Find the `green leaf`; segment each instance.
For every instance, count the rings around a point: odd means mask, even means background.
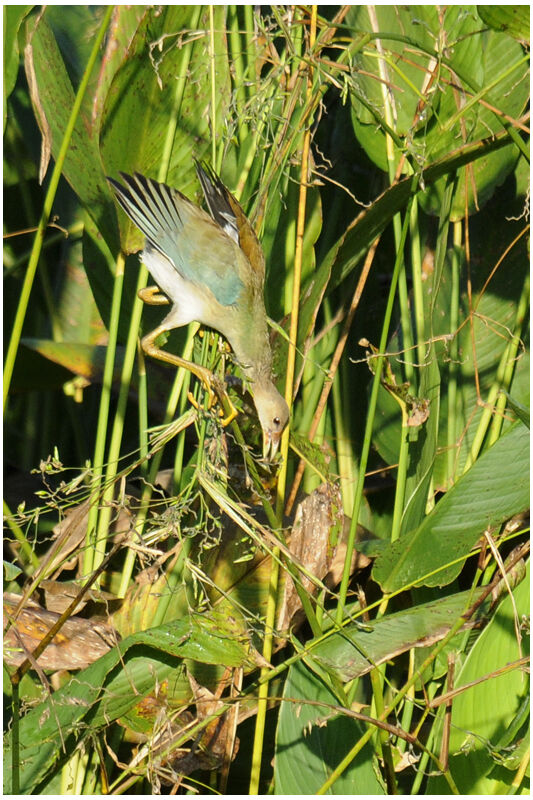
[[[527,509],[529,501],[529,431],[518,421],[490,448],[478,459],[464,476],[448,491],[418,528],[390,545],[376,560],[372,576],[382,587],[385,592],[394,592],[404,587],[420,584],[431,586],[442,586],[451,582],[461,571],[465,558],[485,529],[497,527],[515,514]]]
[[[3,126],[5,131],[7,119],[7,101],[15,86],[20,64],[20,55],[18,37],[20,27],[24,19],[32,8],[32,6],[16,5],[3,5],[3,52],[4,59],[3,86]]]
[[[26,37],[25,64],[31,90],[31,98],[42,136],[41,170],[46,171],[50,155],[57,157],[75,99],[74,91],[53,33],[43,14],[30,19],[26,26]],[[118,234],[113,202],[103,171],[97,143],[89,134],[87,121],[78,116],[64,165],[64,175],[92,217],[113,252],[118,251]]]
[[[516,5],[508,5],[477,5],[477,11],[483,22],[493,29],[499,31],[507,33],[514,38],[525,43],[529,43],[530,39],[530,4]]]
[[[526,669],[514,669],[497,676],[490,676],[493,672],[529,653],[529,637],[525,635],[519,648],[515,626],[515,610],[511,598],[508,594],[498,608],[494,616],[475,642],[460,670],[456,674],[454,688],[458,689],[482,678],[486,679],[454,697],[452,708],[450,742],[450,770],[461,796],[510,794],[514,772],[498,769],[497,774],[504,784],[490,775],[495,765],[510,757],[528,731],[523,716],[513,741],[508,741],[500,749],[497,742],[507,740],[505,735],[512,725],[529,693],[529,677]],[[527,577],[513,591],[518,624],[529,616],[530,604],[529,568]],[[430,779],[429,794],[448,793],[443,778]],[[514,769],[518,769],[519,763],[515,763]]]
[[[406,150],[414,167],[451,152],[459,141],[470,142],[485,136],[487,131],[496,133],[511,120],[520,118],[528,101],[528,65],[521,47],[506,36],[492,31],[481,32],[482,24],[477,15],[475,6],[449,6],[441,10],[434,6],[378,6],[375,10],[377,29],[366,6],[353,6],[347,17],[347,23],[359,31],[380,32],[380,50],[371,44],[356,58],[353,78],[352,107],[355,133],[371,159],[383,170],[389,170],[386,136],[387,122],[396,135],[395,163]],[[515,145],[478,161],[469,172],[461,169],[452,209],[452,220],[458,220],[482,207],[512,170],[520,153]],[[444,183],[440,181],[421,195],[420,202],[427,213],[439,214]]]
[[[101,382],[106,354],[106,347],[87,344],[56,342],[52,340],[32,339],[21,340],[25,346],[40,354],[53,363],[60,365],[74,374],[79,375],[92,382]],[[116,358],[114,380],[119,380],[124,353],[121,348]]]
[[[232,666],[242,666],[249,661],[247,641],[236,636],[230,621],[218,617],[214,620],[196,615],[130,636],[89,667],[79,673],[65,686],[29,712],[20,722],[21,793],[32,794],[40,782],[44,780],[62,756],[63,743],[68,740],[70,746],[67,755],[71,754],[77,739],[125,714],[157,685],[179,667],[181,659],[186,658],[208,664]],[[11,792],[11,732],[4,741],[4,792]]]
[[[507,404],[514,412],[527,428],[530,429],[530,409],[509,395],[509,393],[505,392],[507,399]]]
[[[338,704],[338,698],[301,662],[297,662],[290,667],[284,688],[276,735],[276,747],[274,765],[275,795],[310,795],[315,794],[355,743],[365,732],[364,726],[357,720],[332,712],[330,706]],[[382,795],[386,793],[384,786],[377,776],[377,766],[372,748],[368,743],[326,794],[336,794],[353,795],[355,786],[359,795]]]
[[[449,152],[458,133],[458,125],[464,126],[468,132],[467,142],[482,136],[484,131],[499,131],[505,115],[512,119],[518,119],[523,112],[529,95],[528,65],[525,61],[521,46],[504,35],[492,31],[482,36],[474,36],[468,44],[462,70],[465,75],[474,74],[474,64],[476,60],[483,65],[483,75],[481,81],[476,81],[463,100],[471,108],[458,116],[456,100],[448,95],[446,112],[449,125],[444,132],[436,128],[428,133],[426,140],[428,151],[436,155]],[[514,144],[488,156],[475,163],[470,171],[460,170],[451,213],[451,221],[463,220],[465,213],[473,214],[483,207],[513,170],[520,152]],[[444,185],[442,180],[421,197],[421,205],[427,213],[438,214]],[[445,113],[441,103],[440,114]],[[498,116],[492,109],[498,109]]]
[[[473,603],[482,590],[475,592],[463,592],[373,620],[369,631],[363,631],[356,625],[346,625],[341,632],[332,634],[314,646],[309,647],[309,652],[305,659],[311,668],[322,670],[333,670],[342,681],[346,682],[367,673],[375,666],[390,660],[414,647],[426,647],[443,638],[460,615]]]
[[[72,378],[72,374],[64,367],[58,364],[52,363],[40,354],[25,342],[21,342],[15,362],[12,381],[13,391],[21,392],[29,390],[59,388],[67,381]]]
[[[137,171],[157,179],[162,165],[167,167],[166,182],[191,197],[197,186],[193,157],[200,160],[208,155],[210,141],[223,127],[230,99],[229,69],[225,44],[225,7],[215,7],[214,34],[215,53],[210,54],[209,14],[207,7],[194,7],[194,15],[191,19],[191,7],[174,5],[150,10],[142,19],[125,54],[124,61],[111,80],[103,108],[100,133],[100,146],[106,174],[116,178],[118,171],[132,172]],[[125,252],[134,252],[141,248],[142,236],[121,213],[120,221]],[[212,66],[214,71],[216,109],[211,109]]]
[[[8,583],[14,580],[18,576],[22,573],[22,570],[15,564],[9,562],[4,559],[3,562],[4,582]]]

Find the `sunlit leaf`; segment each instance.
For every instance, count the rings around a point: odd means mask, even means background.
[[[378,558],[374,567],[373,576],[386,592],[394,592],[402,587],[420,583],[432,586],[442,586],[451,582],[461,571],[465,558],[485,529],[497,527],[515,514],[527,509],[529,501],[529,431],[518,421],[489,449],[473,465],[469,470],[441,499],[417,529],[391,544]]]
[[[365,731],[362,723],[337,711],[332,711],[332,707],[338,706],[338,700],[322,681],[301,662],[296,662],[290,669],[285,684],[276,734],[275,777],[275,795],[314,795]],[[372,747],[367,745],[326,794],[353,795],[355,786],[358,794],[371,795],[381,795],[386,793],[373,762],[375,758]]]

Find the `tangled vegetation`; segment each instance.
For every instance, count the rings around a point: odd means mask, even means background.
[[[528,727],[529,281],[529,15],[527,6],[336,6],[175,6],[4,6],[4,402],[5,422],[4,691],[5,695],[4,792],[15,794],[526,794],[529,771]],[[261,430],[238,365],[218,332],[191,326],[173,331],[161,346],[217,373],[239,415],[227,427],[191,373],[143,358],[138,337],[156,328],[165,312],[137,298],[148,277],[137,256],[143,239],[115,204],[106,176],[137,172],[164,182],[202,204],[193,160],[208,162],[237,197],[262,242],[267,268],[265,292],[277,383],[292,412],[275,464],[261,459]]]

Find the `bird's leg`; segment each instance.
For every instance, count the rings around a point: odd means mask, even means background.
[[[161,333],[166,333],[170,329],[163,323],[150,333],[143,337],[141,344],[144,352],[151,357],[178,367],[182,367],[193,373],[204,385],[208,393],[209,399],[208,407],[210,408],[213,404],[215,396],[212,386],[216,386],[216,379],[212,372],[206,368],[163,350],[155,345],[155,341]]]
[[[210,370],[173,354],[168,353],[155,345],[155,341],[160,334],[169,330],[164,320],[155,330],[143,337],[141,344],[144,352],[154,358],[179,367],[187,369],[199,378],[204,385],[208,393],[208,408],[212,408],[215,398],[215,392],[219,399],[222,407],[220,413],[228,415],[221,421],[222,426],[226,427],[237,417],[238,413],[222,383]],[[139,290],[137,295],[144,303],[152,305],[164,305],[170,302],[166,295],[161,292],[157,286],[153,285]],[[192,405],[198,408],[198,403],[189,391],[188,398]]]
[[[138,297],[145,303],[151,305],[168,305],[170,302],[166,295],[162,293],[157,285],[152,285],[143,288],[138,291]]]

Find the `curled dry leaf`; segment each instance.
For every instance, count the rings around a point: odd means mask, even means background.
[[[68,670],[85,668],[110,650],[120,637],[113,627],[101,621],[95,621],[74,616],[65,622],[61,629],[38,659],[38,664],[42,669],[59,670]],[[39,643],[60,617],[59,613],[48,611],[34,603],[28,603],[19,613],[16,619],[4,636],[4,659],[10,665],[19,666],[35,649]],[[4,604],[4,628],[6,627],[21,599],[19,595],[5,593],[3,598]]]
[[[349,522],[343,513],[339,486],[328,483],[320,486],[298,505],[290,538],[289,550],[306,569],[329,587],[337,586],[341,578],[346,552],[346,545],[349,527]],[[294,617],[301,609],[301,603],[292,580],[287,576],[284,593],[278,615],[278,630],[287,630],[295,621]],[[370,559],[355,550],[352,555],[351,572],[365,567],[370,563]],[[312,594],[314,590],[312,582],[302,574],[301,583],[305,591]],[[358,534],[364,534],[363,526],[358,526]]]
[[[39,173],[39,184],[43,183],[51,156],[52,148],[52,135],[50,126],[43,107],[39,93],[35,72],[35,68],[33,54],[33,48],[30,39],[24,50],[24,62],[29,91],[35,112],[36,119],[42,136],[41,147],[41,155]],[[35,30],[44,11],[44,9],[39,16],[33,29]]]

